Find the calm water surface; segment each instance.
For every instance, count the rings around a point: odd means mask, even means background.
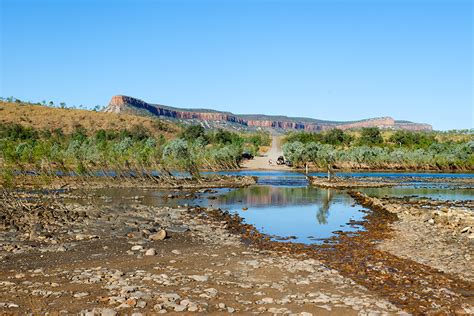
[[[161,206],[194,205],[218,207],[240,215],[247,223],[252,224],[262,232],[272,236],[275,240],[279,240],[283,237],[293,237],[289,241],[305,243],[320,243],[325,239],[335,235],[336,231],[351,232],[363,229],[354,222],[362,220],[365,214],[363,208],[355,203],[351,197],[343,191],[336,190],[315,188],[308,186],[306,177],[299,172],[271,171],[241,171],[237,172],[224,172],[219,174],[245,175],[258,176],[258,185],[237,189],[221,189],[210,192],[194,194],[187,191],[174,191],[131,189],[98,189],[96,193],[106,198],[103,203],[119,204],[136,202],[148,205]],[[372,196],[416,196],[447,200],[474,200],[474,190],[470,188],[455,188],[443,183],[414,183],[407,186],[388,188],[372,188],[360,190]],[[413,176],[467,178],[474,178],[474,174],[441,174],[373,173],[349,174],[355,176],[375,176],[402,177]],[[175,198],[167,198],[170,193]],[[133,201],[132,197],[139,198]]]

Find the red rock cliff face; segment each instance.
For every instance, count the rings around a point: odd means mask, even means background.
[[[190,111],[151,104],[132,97],[117,95],[119,96],[113,96],[108,106],[105,110],[107,112],[120,113],[125,112],[129,109],[141,110],[157,116],[163,116],[178,119],[191,119],[207,121],[213,121],[237,123],[243,126],[292,130],[321,131],[336,128],[343,129],[347,129],[368,127],[391,128],[397,128],[411,130],[432,130],[431,126],[427,124],[409,123],[408,122],[398,123],[391,117],[376,118],[352,122],[340,122],[336,123],[332,122],[298,122],[289,118],[286,120],[274,120],[266,119],[262,114],[262,119],[246,119],[230,113],[220,112]]]

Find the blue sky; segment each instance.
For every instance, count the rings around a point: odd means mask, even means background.
[[[280,114],[334,120],[349,120],[381,116],[430,123],[437,129],[472,128],[474,124],[473,85],[473,0],[385,0],[243,1],[190,1],[176,0],[172,1],[42,0],[1,0],[1,95],[33,101],[51,100],[72,105],[106,105],[113,94],[131,95],[149,102],[184,107],[204,107],[240,113]]]

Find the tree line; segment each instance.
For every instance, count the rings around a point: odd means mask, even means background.
[[[168,175],[177,170],[189,172],[195,179],[200,177],[199,170],[205,169],[214,170],[238,168],[244,150],[255,154],[261,146],[270,144],[270,137],[267,133],[240,134],[223,130],[206,130],[200,126],[185,126],[176,139],[167,139],[163,136],[155,137],[144,127],[137,125],[128,130],[99,130],[91,134],[78,123],[72,133],[67,134],[61,129],[41,130],[16,124],[0,124],[0,158],[3,180],[8,182],[15,174],[32,173],[44,175],[73,174],[91,176],[99,174],[117,174],[140,175],[144,173],[149,175],[155,172]]]
[[[364,128],[359,132],[347,132],[337,129],[330,130],[323,133],[297,132],[288,134],[283,149],[286,158],[293,162],[297,166],[302,166],[306,164],[310,164],[317,168],[356,169],[442,170],[474,170],[474,141],[473,132],[462,134],[458,141],[455,137],[439,137],[438,132],[416,132],[401,130],[393,131],[384,136],[381,130],[377,128]]]

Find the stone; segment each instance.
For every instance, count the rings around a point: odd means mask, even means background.
[[[55,250],[58,252],[63,252],[67,251],[66,247],[62,246],[60,246]]]
[[[155,256],[156,254],[156,250],[153,248],[149,248],[151,249],[147,249],[145,253],[145,256]]]
[[[176,305],[174,309],[174,311],[179,312],[185,311],[187,307],[182,305]]]
[[[189,229],[187,226],[171,226],[167,228],[168,231],[176,233],[183,233],[190,230]]]
[[[149,236],[149,239],[155,241],[164,240],[167,236],[167,232],[164,230],[162,229],[156,233]]]
[[[192,276],[188,276],[192,279],[199,282],[204,282],[208,281],[209,277],[206,275],[190,275]]]
[[[175,249],[175,250],[170,251],[172,252],[172,253],[177,255],[181,255],[183,253],[180,251]]]
[[[199,310],[197,309],[199,309],[197,305],[193,304],[190,304],[188,307],[188,311],[191,312],[195,312]]]
[[[207,288],[209,289],[205,289],[204,292],[206,292],[210,297],[214,297],[217,296],[218,292],[215,288]]]
[[[131,250],[134,251],[138,251],[143,250],[143,246],[139,245],[136,245],[132,247]]]
[[[77,293],[76,293],[72,296],[75,298],[82,298],[90,295],[89,294],[88,292],[79,292]]]

